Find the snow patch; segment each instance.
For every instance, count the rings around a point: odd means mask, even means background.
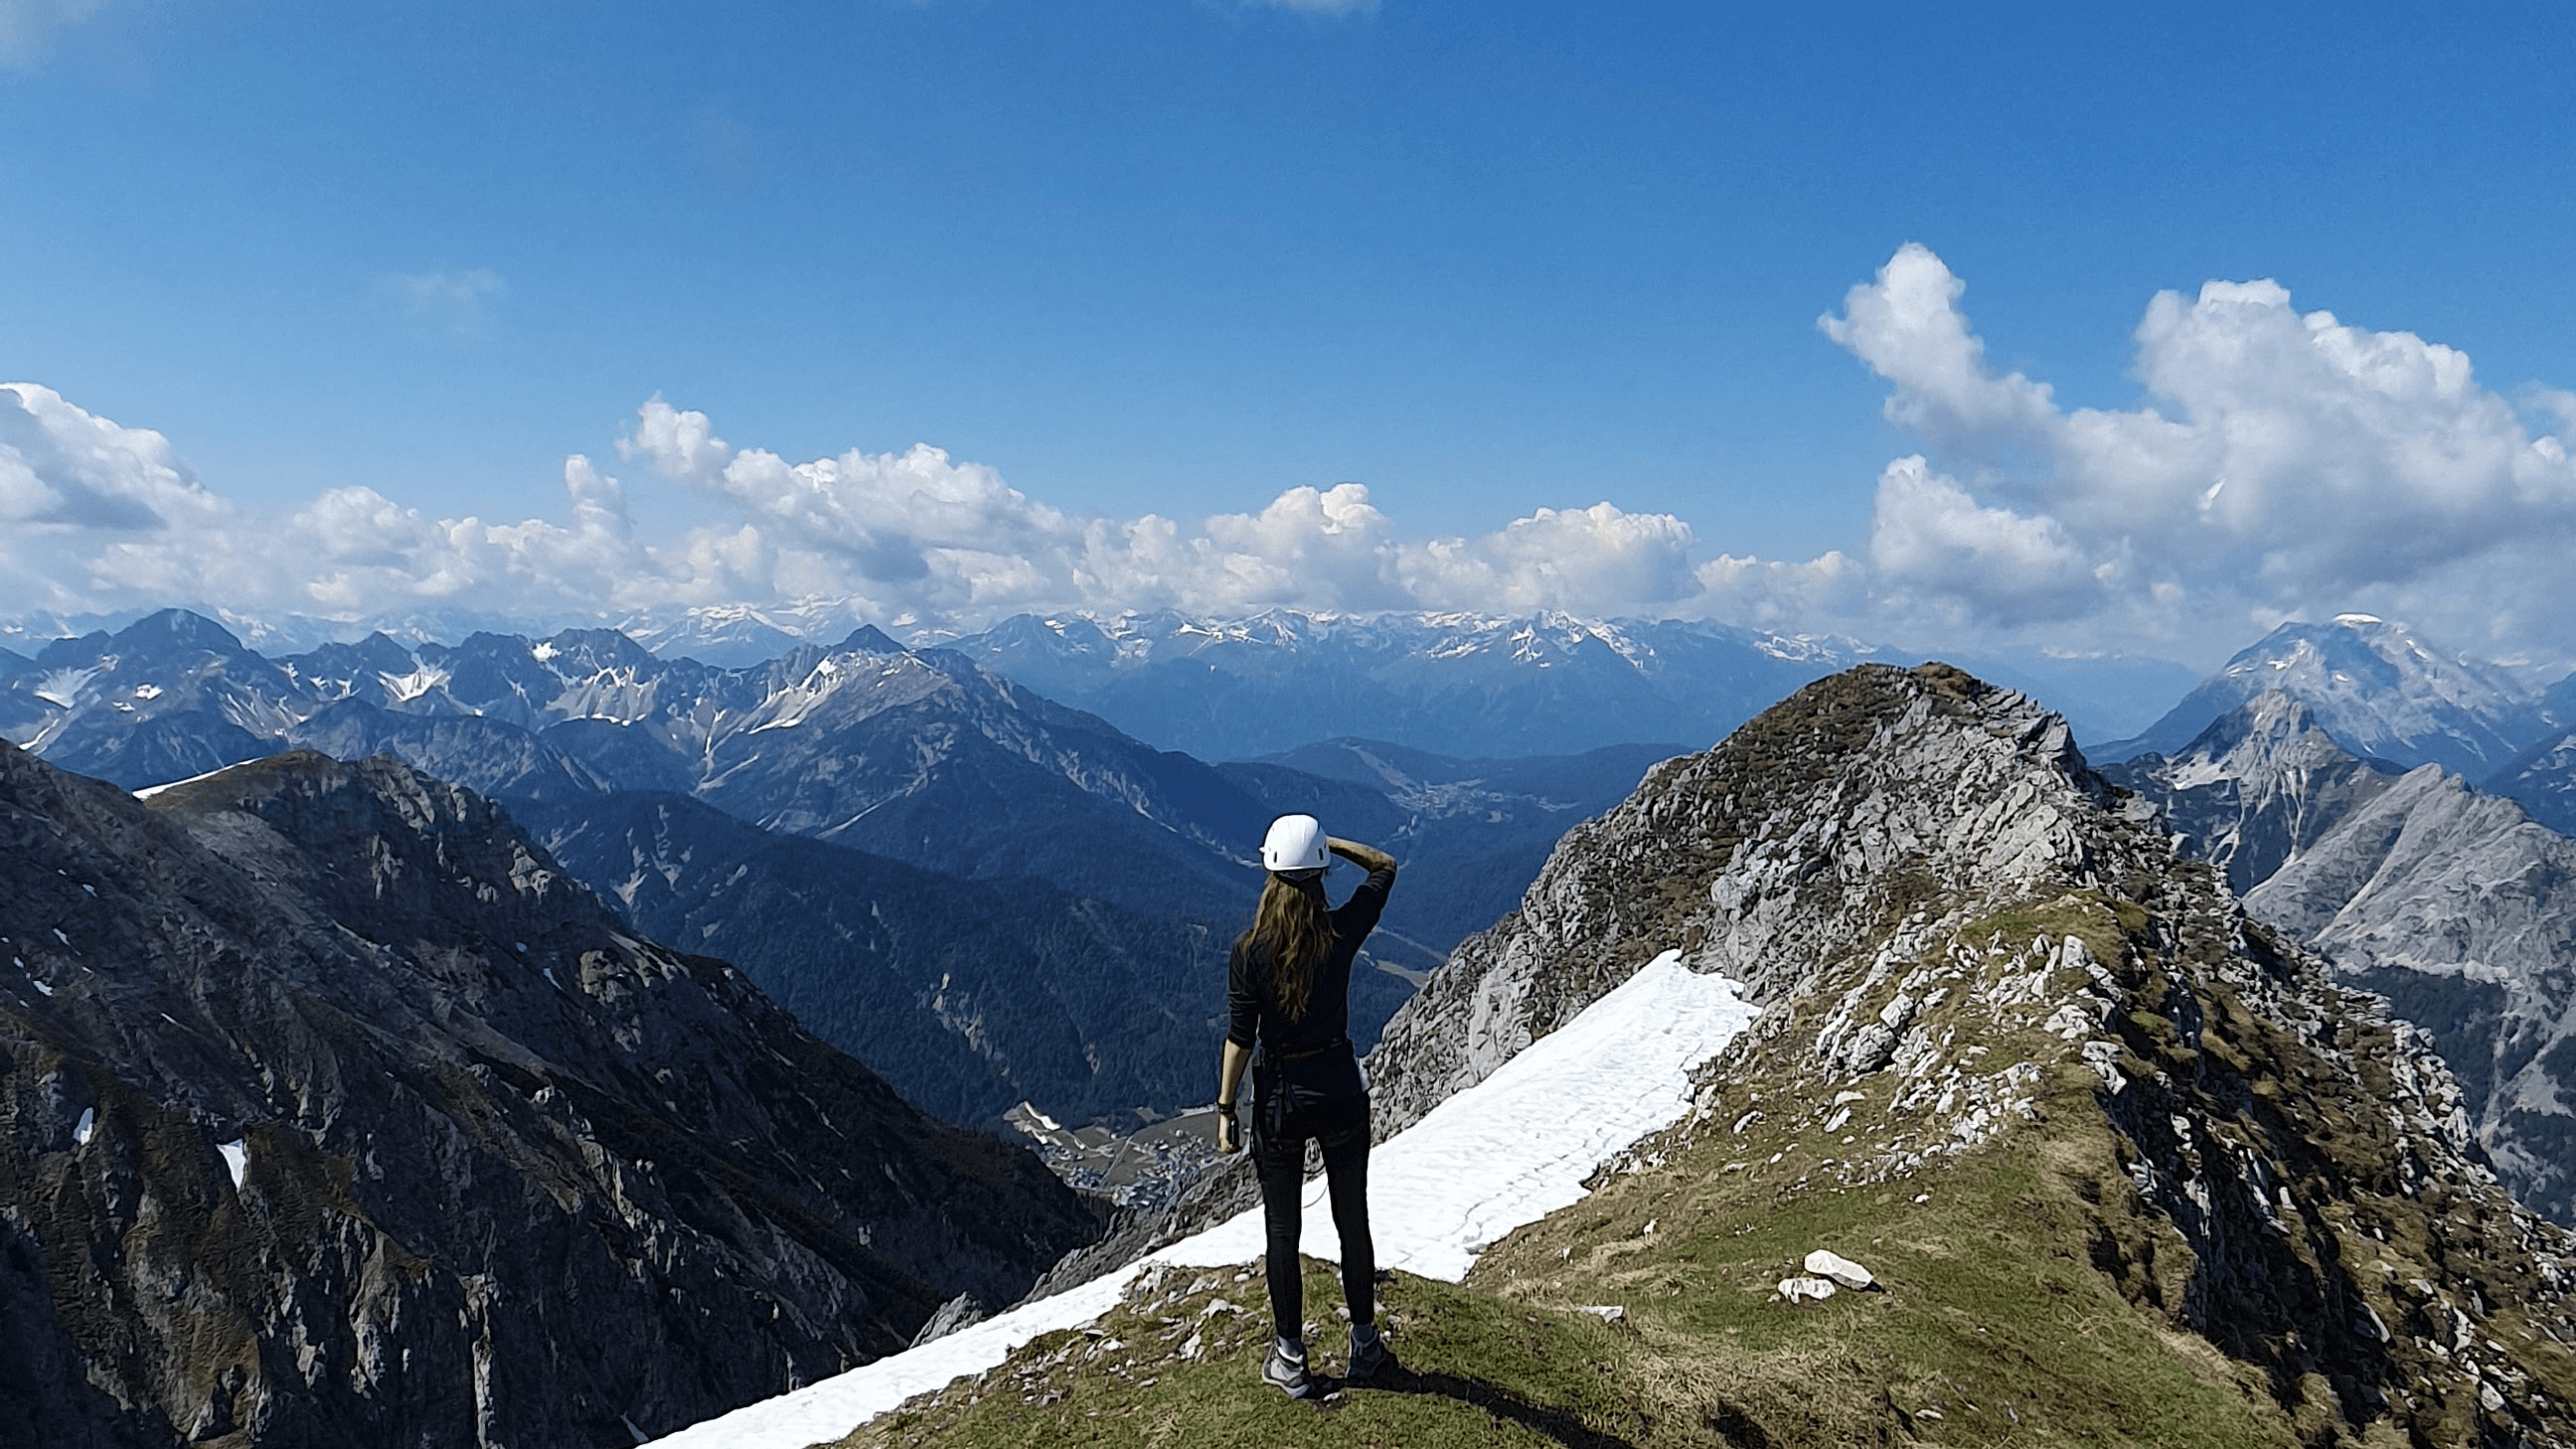
[[[388,672],[379,672],[379,682],[391,697],[398,702],[407,702],[418,698],[447,683],[452,675],[449,670],[424,663],[411,672],[398,676]]]
[[[63,708],[72,708],[76,703],[81,690],[98,671],[93,668],[61,669],[49,673],[37,682],[33,690],[37,697]]]
[[[237,1190],[243,1186],[247,1167],[246,1138],[218,1145],[217,1150],[223,1160]]]
[[[1729,980],[1689,971],[1668,951],[1578,1016],[1371,1153],[1370,1212],[1380,1264],[1457,1282],[1480,1251],[1512,1230],[1580,1200],[1585,1179],[1623,1148],[1684,1118],[1690,1106],[1689,1071],[1730,1042],[1756,1015]],[[664,1449],[794,1449],[837,1438],[916,1395],[990,1368],[1040,1333],[1077,1326],[1106,1314],[1146,1265],[1223,1266],[1250,1262],[1264,1251],[1261,1211],[1257,1208],[1090,1283],[998,1315],[935,1341],[653,1441]],[[1324,1179],[1306,1188],[1302,1249],[1319,1258],[1339,1256]]]
[[[73,1136],[76,1147],[85,1146],[91,1139],[94,1134],[95,1124],[95,1108],[84,1108],[74,1128]]]
[[[140,788],[131,792],[134,798],[141,800],[149,799],[167,791],[212,778],[233,766],[224,766],[217,769],[184,779]]]

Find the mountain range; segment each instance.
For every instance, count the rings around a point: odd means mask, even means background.
[[[169,610],[114,633],[53,643],[0,689],[13,730],[44,758],[138,788],[299,746],[349,760],[385,754],[500,801],[539,826],[576,875],[649,932],[725,951],[763,987],[918,1100],[959,1121],[989,1123],[1022,1098],[1066,1122],[1125,1121],[1203,1101],[1222,1008],[1222,960],[1259,883],[1246,854],[1272,814],[1298,808],[1404,856],[1412,866],[1359,983],[1352,1025],[1363,1048],[1381,1021],[1453,944],[1510,906],[1566,825],[1623,797],[1647,764],[1679,746],[1624,746],[1569,760],[1459,761],[1364,741],[1318,746],[1306,757],[1211,766],[1145,745],[941,650],[906,651],[872,630],[743,670],[660,659],[619,633],[472,636],[459,645],[402,646],[384,635],[269,661],[202,616]],[[879,917],[845,920],[845,893],[865,890]],[[1049,1015],[1078,994],[1084,1011]]]
[[[2564,707],[2505,669],[2454,654],[2420,639],[2405,625],[2350,612],[2323,623],[2287,622],[2235,655],[2140,735],[2091,749],[2089,755],[2112,763],[2146,753],[2176,755],[2220,716],[2266,692],[2278,691],[2303,702],[2329,734],[2358,754],[2411,766],[2434,762],[2472,779],[2486,778],[2564,720],[2558,711]]]
[[[0,681],[12,724],[47,753],[139,772],[253,743],[264,758],[136,798],[0,746],[4,937],[12,1204],[10,1351],[0,1384],[50,1442],[566,1442],[634,1439],[898,1348],[943,1301],[996,1307],[1099,1222],[1022,1154],[933,1120],[789,1018],[746,967],[682,952],[723,940],[799,966],[802,1010],[918,1047],[918,1075],[966,1106],[1105,1049],[1140,1058],[1098,1101],[1152,1089],[1145,1042],[1187,1031],[1191,950],[1153,934],[1187,903],[1087,888],[1132,866],[1177,865],[1222,893],[1239,823],[1295,797],[1427,842],[1479,822],[1516,852],[1579,812],[1500,920],[1468,936],[1390,1016],[1368,1059],[1381,1136],[1413,1131],[1658,960],[1732,978],[1760,1015],[1696,1073],[1658,1134],[1616,1150],[1576,1205],[1484,1242],[1463,1284],[1389,1283],[1402,1378],[1320,1422],[1391,1443],[1519,1430],[1562,1442],[1862,1442],[1986,1435],[2239,1444],[2563,1442],[2576,1433],[2576,1244],[2506,1195],[2486,1157],[2546,1203],[2564,1180],[2539,1175],[2556,1027],[2539,992],[2429,997],[2460,1020],[2427,1034],[2390,1012],[2381,980],[2490,983],[2435,947],[2547,949],[2556,908],[2543,840],[2433,765],[2406,774],[2359,758],[2294,697],[2249,698],[2116,783],[2086,765],[2062,716],[1947,666],[1860,665],[1802,687],[1702,752],[1575,755],[1531,766],[1347,734],[1217,766],[1162,753],[951,654],[869,637],[739,670],[656,659],[624,636],[355,645],[272,661],[171,617],[43,655]],[[1217,1272],[1099,1327],[1030,1341],[989,1374],[858,1431],[856,1443],[1133,1442],[1228,1422],[1293,1439]],[[394,761],[269,753],[305,730],[499,773],[534,835],[481,796]],[[1877,1292],[1803,1308],[1787,1286],[1818,1246],[1871,1260]],[[1155,1230],[1218,1208],[1233,1176],[1220,1172]],[[2473,1082],[2442,1065],[2467,1040],[2496,1044]],[[1572,801],[1636,769],[1643,778],[1599,812]],[[938,857],[909,864],[852,848],[879,839]],[[1087,875],[1035,889],[1027,860]]]
[[[136,798],[0,745],[0,1123],[0,1442],[54,1445],[624,1443],[901,1349],[945,1301],[1008,1302],[1099,1221],[1030,1154],[927,1117],[857,1062],[805,1031],[730,965],[639,939],[486,800],[385,759],[349,764],[292,752]]]
[[[1951,668],[1863,666],[1806,687],[1705,752],[1661,762],[1621,805],[1568,833],[1515,913],[1465,944],[1389,1025],[1368,1063],[1387,1159],[1474,1168],[1480,1122],[1447,1109],[1523,1099],[1492,1094],[1536,1044],[1588,1039],[1591,1017],[1644,977],[1722,972],[1760,1012],[1678,1082],[1640,1082],[1666,1126],[1591,1144],[1582,1190],[1486,1234],[1472,1205],[1458,1211],[1465,1274],[1395,1272],[1382,1289],[1401,1370],[1316,1410],[1283,1401],[1256,1376],[1267,1330],[1238,1300],[1250,1267],[1191,1252],[1134,1276],[1098,1319],[984,1340],[987,1355],[836,1441],[853,1449],[1057,1441],[1139,1444],[1233,1432],[1259,1442],[1847,1443],[2542,1444],[2576,1441],[2576,1240],[2511,1200],[2481,1159],[2461,1089],[2419,1032],[2284,933],[2248,916],[2215,868],[2179,855],[2157,810],[2088,769],[2062,718]],[[816,1438],[828,1384],[754,1449]],[[1629,1053],[1610,1041],[1586,1090],[1619,1080]]]
[[[1581,618],[1560,613],[1507,616],[1443,613],[1343,615],[1276,610],[1228,619],[1162,612],[1116,615],[1021,615],[944,644],[996,672],[1108,719],[1136,737],[1209,759],[1267,756],[1338,736],[1371,738],[1438,754],[1473,757],[1577,754],[1609,744],[1681,741],[1702,748],[1797,686],[1864,658],[1886,658],[1901,652],[1837,637],[1789,636],[1700,621]],[[2188,671],[2159,660],[2124,657],[2062,659],[2023,651],[1965,660],[2044,692],[2104,736],[2129,729],[2191,683]]]
[[[2223,714],[2172,759],[2148,753],[2104,773],[2156,803],[2192,852],[2222,868],[2252,914],[2326,956],[2340,978],[2382,994],[2400,1015],[2425,1029],[2464,1091],[2464,1109],[2501,1177],[2524,1201],[2564,1222],[2576,1220],[2576,842],[2535,821],[2516,801],[2482,791],[2438,763],[2408,770],[2343,749],[2316,710],[2282,692],[2270,690]]]

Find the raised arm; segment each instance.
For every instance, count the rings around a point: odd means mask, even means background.
[[[1327,847],[1331,852],[1351,861],[1372,872],[1383,870],[1393,874],[1399,867],[1395,858],[1370,846],[1337,837],[1327,837]]]

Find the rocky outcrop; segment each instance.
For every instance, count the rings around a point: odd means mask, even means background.
[[[2071,811],[2100,809],[2111,790],[2083,769],[2063,722],[2017,695],[1989,731],[1959,730],[1933,701],[1984,687],[1944,665],[1913,673],[1868,665],[1810,686],[1738,729],[1713,750],[1659,764],[1626,803],[1568,833],[1514,914],[1466,944],[1389,1023],[1369,1063],[1382,1131],[1398,1130],[1580,1011],[1661,951],[1679,949],[1694,969],[1723,971],[1765,1002],[1795,989],[1797,976],[1877,931],[1889,913],[1950,882],[2020,881],[2053,864],[2072,843]],[[1908,709],[1891,710],[1887,688],[1901,679],[1914,696]]]
[[[0,1441],[54,1444],[623,1445],[901,1348],[948,1299],[1006,1302],[1096,1223],[1029,1153],[924,1118],[860,1065],[806,1033],[730,966],[640,941],[483,799],[381,759],[350,767],[307,753],[246,764],[140,802],[1,745],[0,752]]]
[[[1775,1204],[1904,1180],[1995,1143],[2025,1143],[2038,1170],[2071,1175],[2090,1228],[2092,1263],[2131,1302],[2244,1364],[2307,1443],[2547,1444],[2576,1438],[2575,1242],[2514,1202],[2482,1160],[2463,1093],[2423,1035],[2286,936],[2249,919],[2214,869],[2177,857],[2157,811],[2086,769],[2059,720],[2028,700],[1935,664],[1912,672],[1868,665],[1808,687],[1708,753],[1660,766],[1627,804],[1569,836],[1514,916],[1464,947],[1389,1027],[1370,1065],[1385,1124],[1402,1125],[1570,1017],[1663,949],[1740,981],[1763,1015],[1710,1066],[1692,1119],[1613,1172],[1649,1168],[1701,1137],[1779,1142],[1771,1157],[1728,1165],[1781,1180]]]

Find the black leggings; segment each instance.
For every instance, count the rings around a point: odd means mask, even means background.
[[[1299,1246],[1305,1141],[1317,1141],[1327,1173],[1332,1214],[1341,1242],[1341,1278],[1353,1325],[1374,1322],[1374,1253],[1368,1218],[1366,1182],[1370,1141],[1368,1101],[1364,1096],[1341,1111],[1326,1107],[1311,1114],[1292,1114],[1277,1140],[1256,1126],[1254,1152],[1263,1201],[1266,1236],[1266,1277],[1276,1334],[1284,1338],[1303,1338],[1303,1294]]]

